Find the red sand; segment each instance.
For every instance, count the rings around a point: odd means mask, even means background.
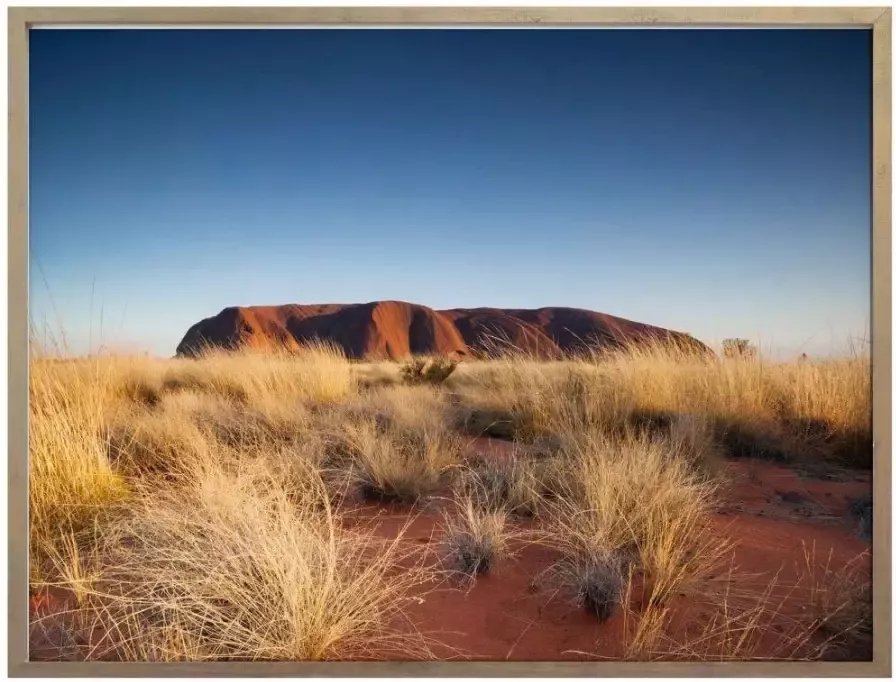
[[[495,573],[479,577],[469,588],[441,587],[412,608],[410,614],[418,629],[444,645],[433,649],[439,658],[460,657],[493,660],[592,660],[596,658],[620,658],[623,654],[625,620],[619,612],[602,625],[578,607],[537,577],[559,557],[551,549],[532,545],[520,549],[518,555],[496,566]],[[738,541],[731,564],[726,563],[714,578],[723,579],[733,565],[737,586],[760,593],[774,576],[780,598],[799,596],[792,590],[806,570],[806,551],[814,554],[813,565],[822,566],[832,552],[831,566],[838,567],[869,549],[869,545],[854,535],[851,521],[843,517],[849,497],[871,493],[870,479],[862,474],[852,482],[806,481],[785,468],[763,463],[747,465],[738,462],[729,464],[736,481],[751,468],[764,484],[732,487],[737,496],[728,505],[741,511],[723,510],[714,521],[719,537]],[[410,515],[394,507],[370,506],[351,513],[385,538],[395,538],[404,527],[406,541],[416,543],[438,542],[438,516],[434,513],[421,513],[405,528]],[[815,519],[765,501],[772,491],[812,491],[841,515]],[[678,621],[694,630],[706,621],[708,607],[679,600],[672,605],[679,614]],[[778,644],[781,635],[773,629],[768,634],[767,654]],[[780,631],[787,626],[782,618]]]
[[[620,611],[603,624],[569,602],[568,595],[557,594],[549,584],[535,579],[558,557],[551,549],[529,545],[466,588],[444,585],[411,606],[408,614],[418,630],[440,643],[432,648],[437,657],[497,660],[565,660],[622,657],[626,622]],[[732,462],[728,463],[734,483],[727,494],[727,505],[714,520],[719,536],[738,541],[733,560],[738,578],[735,586],[761,591],[777,573],[779,599],[784,599],[806,566],[805,550],[814,551],[814,565],[821,566],[831,554],[833,566],[840,566],[869,549],[869,545],[854,534],[855,523],[845,515],[849,499],[871,493],[870,476],[858,473],[845,482],[802,479],[791,469],[760,462]],[[384,538],[395,538],[404,527],[403,541],[420,545],[439,542],[439,514],[435,508],[416,512],[389,505],[367,505],[348,510],[347,525],[363,524]],[[674,637],[679,638],[686,630],[693,637],[708,618],[708,607],[679,598],[672,601]],[[32,629],[32,660],[66,657],[57,632]],[[62,609],[67,600],[57,592],[32,596],[32,612],[36,615]],[[770,656],[786,623],[774,621],[764,635],[768,640],[764,653]],[[487,448],[507,456],[507,446],[480,439],[475,449]]]

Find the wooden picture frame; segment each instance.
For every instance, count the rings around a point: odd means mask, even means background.
[[[15,677],[128,676],[486,676],[742,676],[800,676],[831,677],[888,676],[891,671],[891,409],[891,9],[878,7],[574,8],[430,8],[247,7],[209,8],[13,7],[8,10],[9,64],[9,559],[9,675]],[[584,26],[802,27],[865,26],[873,32],[873,297],[872,309],[874,478],[873,537],[874,661],[865,663],[777,662],[723,663],[532,662],[244,663],[44,663],[27,661],[28,575],[28,464],[28,312],[28,32],[31,27],[49,24],[60,26],[244,26],[248,25],[363,26]]]

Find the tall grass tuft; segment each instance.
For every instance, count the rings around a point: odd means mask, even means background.
[[[565,464],[556,497],[546,509],[548,542],[560,550],[562,557],[553,574],[580,595],[606,594],[608,589],[596,583],[593,587],[587,582],[595,578],[602,584],[621,585],[621,574],[630,567],[641,570],[650,589],[652,602],[663,603],[674,594],[692,587],[695,581],[725,553],[724,543],[712,543],[708,533],[709,514],[713,507],[715,487],[709,480],[696,472],[675,441],[656,439],[642,433],[630,433],[621,440],[597,432],[582,435],[561,457]],[[605,606],[596,612],[604,618],[612,601],[607,597],[599,601]]]
[[[378,541],[373,535],[345,530],[329,502],[321,478],[310,468],[301,486],[290,491],[265,466],[248,466],[234,458],[229,467],[212,458],[197,464],[189,486],[143,490],[132,503],[134,513],[108,530],[106,551],[112,556],[93,598],[110,634],[92,650],[92,657],[103,658],[111,653],[123,660],[323,660],[426,655],[426,643],[401,624],[410,595],[424,589],[433,576],[400,540]]]
[[[462,442],[454,435],[440,430],[415,432],[411,435],[382,426],[373,421],[346,424],[342,436],[342,442],[349,454],[349,477],[364,498],[409,503],[414,503],[437,492],[459,465]]]
[[[460,485],[477,509],[488,511],[503,511],[509,514],[521,517],[532,517],[536,515],[541,504],[544,487],[537,462],[521,453],[515,453],[511,458],[485,458],[464,467],[460,475]]]
[[[443,542],[445,555],[451,569],[464,578],[468,579],[492,571],[497,563],[508,554],[510,538],[518,535],[511,530],[508,512],[502,509],[484,509],[474,501],[473,496],[465,495],[456,500],[452,511],[443,511],[444,538]]]
[[[82,365],[63,366],[48,360],[33,359],[30,366],[29,443],[29,541],[32,579],[38,579],[47,565],[47,558],[60,552],[60,543],[91,529],[95,521],[108,516],[128,495],[128,487],[123,479],[113,468],[107,456],[107,432],[104,416],[108,403],[113,368],[103,361],[90,361]]]

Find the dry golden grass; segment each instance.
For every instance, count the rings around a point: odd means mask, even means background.
[[[560,485],[555,498],[546,508],[547,526],[544,541],[559,549],[563,557],[551,573],[576,596],[576,601],[594,610],[600,619],[608,617],[619,598],[624,570],[635,568],[643,575],[651,603],[662,604],[677,594],[690,590],[730,549],[726,544],[710,537],[709,522],[715,499],[715,484],[692,467],[680,441],[654,438],[642,433],[630,433],[621,439],[598,432],[582,434],[567,450],[557,455],[567,463],[565,474],[557,476]]]
[[[621,440],[598,432],[592,432],[580,436],[569,448],[558,455],[567,465],[566,474],[551,510],[551,520],[569,553],[590,553],[594,551],[636,550],[643,554],[656,525],[668,518],[701,518],[712,510],[714,485],[697,474],[671,441],[652,438],[640,433],[631,433]]]
[[[443,512],[443,534],[444,558],[450,570],[459,574],[462,578],[467,579],[492,571],[498,563],[508,555],[511,540],[519,536],[511,527],[508,511],[501,509],[485,509],[472,495],[466,494],[455,500],[454,509]]]
[[[387,389],[380,389],[367,394],[361,402],[367,406],[369,413],[377,415],[394,432],[410,438],[421,433],[451,432],[452,410],[445,393],[426,385],[421,386],[397,386]]]
[[[814,630],[784,612],[784,605],[793,589],[782,591],[778,574],[774,575],[763,584],[745,589],[735,587],[743,579],[732,566],[719,582],[720,589],[710,590],[688,605],[693,609],[696,605],[707,607],[697,621],[686,609],[683,613],[668,605],[648,601],[640,610],[632,607],[637,590],[630,574],[627,584],[623,623],[625,656],[628,660],[694,660],[724,662],[752,660],[805,660],[811,657],[808,645]]]
[[[633,408],[626,390],[615,390],[612,376],[597,365],[581,361],[567,360],[549,363],[523,358],[504,358],[493,361],[463,364],[446,383],[462,396],[462,402],[470,412],[468,420],[473,428],[499,437],[512,435],[516,439],[529,442],[552,436],[561,437],[595,425],[622,424]]]
[[[96,520],[106,516],[128,496],[128,488],[122,476],[113,469],[107,456],[107,435],[104,417],[108,396],[109,369],[96,363],[66,366],[37,361],[30,367],[29,456],[29,530],[30,570],[33,581],[39,579],[47,566],[47,557],[58,554],[62,543],[71,536],[90,530]]]
[[[719,442],[710,420],[700,415],[683,414],[672,416],[669,425],[668,438],[675,452],[696,471],[717,480],[721,480],[722,474],[724,455],[723,447]]]
[[[349,477],[363,498],[393,500],[412,504],[438,492],[459,463],[463,443],[459,437],[441,430],[416,432],[411,435],[378,425],[375,421],[345,424],[342,443],[350,454]]]
[[[443,393],[429,386],[399,386],[388,388],[379,387],[347,401],[342,405],[318,411],[314,427],[326,443],[326,463],[329,468],[341,471],[342,478],[364,498],[393,500],[405,503],[412,503],[438,493],[443,486],[449,482],[461,461],[466,439],[451,428],[451,409]]]
[[[52,576],[49,581],[41,582],[40,587],[62,587],[70,591],[79,607],[86,606],[89,597],[93,592],[101,571],[101,561],[96,543],[102,531],[96,526],[90,543],[85,543],[83,536],[79,537],[72,533],[60,536],[47,552],[51,570],[47,572]],[[85,553],[84,545],[88,547]]]
[[[741,358],[716,360],[693,358],[656,348],[647,348],[613,356],[607,361],[632,389],[639,410],[703,415],[761,436],[766,431],[783,437],[782,446],[797,455],[803,452],[834,456],[861,466],[870,466],[871,392],[870,357],[862,356],[842,359],[776,363]]]
[[[869,658],[871,653],[873,618],[871,592],[871,566],[869,552],[863,552],[841,566],[835,565],[832,551],[820,561],[815,546],[808,547],[804,546],[804,556],[805,564],[802,568],[803,584],[807,592],[808,616],[811,620],[810,626],[826,635],[822,646],[837,652]]]
[[[128,476],[155,474],[169,475],[189,469],[193,459],[205,452],[209,443],[189,412],[172,409],[166,404],[165,409],[153,411],[131,410],[118,415],[110,427],[109,456],[117,469]]]
[[[290,487],[265,466],[219,452],[197,462],[186,486],[142,489],[131,502],[133,513],[107,529],[103,550],[109,559],[92,595],[93,606],[109,635],[90,652],[89,658],[104,658],[111,653],[123,660],[316,660],[379,657],[394,654],[426,656],[425,641],[396,627],[412,590],[424,587],[433,577],[398,539],[381,543],[368,534],[346,531],[329,502],[322,480],[312,466]]]
[[[774,660],[871,660],[871,629],[870,566],[866,552],[835,566],[832,553],[820,560],[813,547],[804,547],[804,564],[795,566],[795,579],[791,584],[782,579],[780,570],[771,576],[747,575],[736,569],[733,555],[728,567],[712,580],[706,580],[695,599],[672,606],[647,600],[641,608],[634,608],[636,588],[630,574],[626,590],[624,624],[626,657],[633,660],[696,660],[719,661]],[[702,613],[697,621],[691,613]]]
[[[198,360],[173,360],[165,379],[171,389],[179,388],[215,393],[253,404],[273,401],[290,403],[305,401],[321,403],[336,403],[357,392],[355,378],[343,352],[334,346],[321,343],[309,346],[299,354],[249,351],[238,353],[206,350]]]
[[[461,471],[459,485],[477,508],[484,511],[503,511],[509,514],[521,517],[534,517],[542,505],[546,485],[542,476],[543,464],[517,450],[512,456],[505,458],[486,457],[475,463],[466,465]]]
[[[394,386],[399,385],[401,381],[400,365],[396,363],[378,362],[357,362],[352,367],[353,375],[358,385],[361,390]]]
[[[464,363],[446,382],[461,398],[467,408],[469,429],[530,441],[552,436],[561,443],[568,434],[599,428],[613,432],[632,424],[641,425],[652,420],[656,426],[666,426],[675,415],[693,415],[709,421],[733,455],[775,456],[779,454],[831,457],[856,466],[871,466],[871,428],[870,357],[859,355],[851,358],[777,363],[745,358],[721,359],[698,356],[662,345],[646,345],[593,356],[546,363],[519,354],[485,362]]]
[[[538,539],[556,548],[562,557],[551,573],[586,608],[605,618],[621,603],[630,629],[629,657],[751,658],[759,649],[763,625],[780,616],[771,590],[764,600],[721,596],[703,633],[685,643],[665,641],[672,599],[701,590],[703,578],[731,548],[709,537],[709,519],[719,494],[721,463],[725,455],[814,457],[867,466],[870,461],[870,363],[864,358],[787,364],[745,359],[702,359],[658,347],[546,362],[515,355],[463,363],[439,385],[405,385],[394,363],[351,363],[336,349],[319,345],[300,353],[209,352],[192,361],[113,357],[56,362],[34,358],[31,364],[30,485],[32,581],[66,586],[76,595],[82,617],[98,617],[109,634],[89,656],[112,655],[132,660],[325,659],[425,652],[426,647],[397,633],[407,597],[433,578],[399,541],[382,544],[369,533],[344,530],[337,501],[351,488],[367,496],[409,502],[457,496],[445,519],[445,544],[459,571],[475,575],[505,555],[514,532],[509,516],[533,517],[542,529]],[[807,579],[811,619],[795,619],[784,649],[823,630],[834,645],[853,647],[867,639],[867,609],[845,606],[844,594],[867,604],[865,584],[852,573],[813,561],[820,574]],[[519,440],[513,458],[463,464],[469,439],[457,429]],[[647,600],[636,616],[625,607],[634,575]]]

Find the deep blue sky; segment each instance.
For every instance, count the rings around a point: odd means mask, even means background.
[[[856,30],[38,30],[31,33],[30,219],[32,316],[38,325],[64,326],[76,352],[103,344],[170,355],[189,325],[230,305],[407,300],[433,307],[583,307],[693,333],[710,344],[730,336],[746,336],[778,351],[831,352],[868,327],[870,315],[870,31]]]

